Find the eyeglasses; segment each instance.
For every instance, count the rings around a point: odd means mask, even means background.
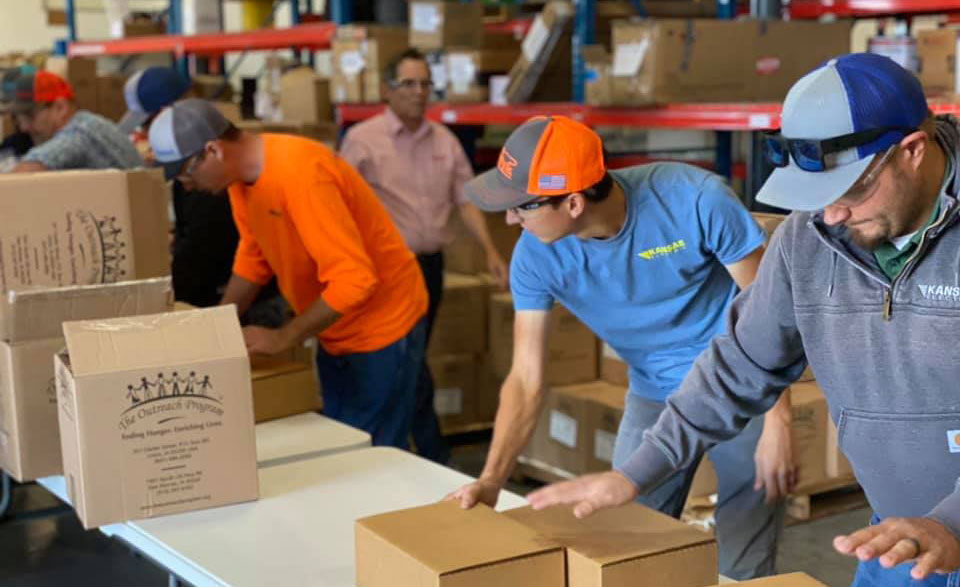
[[[205,158],[205,152],[202,152],[186,163],[180,173],[178,174],[178,178],[193,179],[193,175]]]
[[[562,201],[563,197],[553,196],[545,196],[547,197],[538,198],[511,208],[516,213],[520,211],[531,211],[550,204],[557,204]]]
[[[884,127],[857,132],[828,139],[788,139],[779,132],[765,133],[764,149],[767,158],[775,167],[787,167],[790,156],[801,170],[811,172],[822,172],[828,168],[826,160],[827,155],[871,143],[889,132],[898,132],[905,136],[916,131],[918,128],[902,127]]]
[[[876,191],[874,184],[887,163],[892,159],[892,155],[897,151],[897,144],[887,150],[882,156],[878,156],[879,160],[868,173],[860,179],[838,199],[834,203],[848,208],[852,208],[860,205],[867,201]]]
[[[394,89],[401,88],[408,91],[418,88],[427,91],[431,91],[434,87],[432,80],[401,79],[401,80],[392,80],[389,85]]]

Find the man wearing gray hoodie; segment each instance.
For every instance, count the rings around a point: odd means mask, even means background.
[[[528,496],[535,509],[560,503],[573,504],[577,517],[627,502],[654,489],[676,468],[685,466],[706,449],[737,434],[751,418],[766,411],[809,362],[827,398],[840,443],[875,513],[870,527],[834,539],[835,550],[860,559],[854,586],[960,586],[960,370],[955,359],[960,343],[960,181],[957,177],[960,124],[952,117],[932,117],[917,78],[887,58],[861,53],[832,59],[794,84],[784,102],[781,132],[767,136],[767,155],[777,168],[757,197],[764,203],[796,210],[773,236],[755,282],[732,303],[726,333],[713,339],[634,454],[615,470],[551,486]]]

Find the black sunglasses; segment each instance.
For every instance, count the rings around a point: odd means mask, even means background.
[[[764,133],[764,149],[766,157],[770,163],[777,167],[787,167],[790,156],[800,169],[810,172],[821,172],[827,170],[826,155],[868,144],[891,132],[898,132],[905,136],[919,130],[914,127],[883,127],[858,132],[827,139],[790,139],[783,137],[780,131]]]
[[[555,196],[548,196],[540,198],[512,207],[515,210],[531,211],[550,204],[559,204],[563,199],[563,197]]]

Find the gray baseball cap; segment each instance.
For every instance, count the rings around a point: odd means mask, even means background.
[[[176,103],[162,111],[152,123],[149,133],[149,142],[157,162],[163,166],[166,179],[172,179],[180,173],[186,160],[203,151],[207,143],[221,137],[230,127],[231,123],[209,102],[201,99],[191,98]]]

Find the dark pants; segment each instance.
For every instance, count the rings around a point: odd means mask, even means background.
[[[433,461],[443,464],[449,459],[449,448],[441,433],[438,418],[434,408],[434,382],[426,360],[426,352],[421,366],[416,393],[416,404],[413,422],[413,438],[418,454]],[[439,252],[431,254],[422,254],[417,256],[426,284],[429,298],[429,304],[426,319],[426,344],[428,345],[438,307],[442,301],[444,262],[443,254]]]
[[[316,360],[324,398],[324,413],[330,417],[370,433],[374,446],[391,446],[408,449],[412,425],[418,377],[424,354],[426,333],[426,319],[421,319],[404,337],[382,349],[371,352],[335,356],[327,353],[321,348],[317,349]]]

